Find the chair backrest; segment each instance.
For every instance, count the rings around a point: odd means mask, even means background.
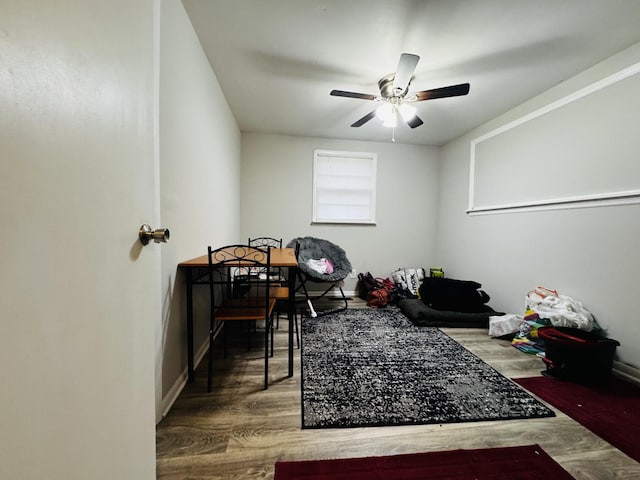
[[[254,238],[248,238],[248,245],[252,246],[261,247],[282,248],[282,239],[278,239],[271,237],[258,237]]]
[[[217,308],[224,303],[225,308],[246,308],[248,303],[256,307],[264,307],[266,312],[269,308],[269,295],[270,281],[269,276],[261,276],[258,272],[269,271],[271,262],[271,249],[255,247],[247,245],[236,244],[214,249],[208,246],[208,255],[209,285],[211,304],[211,316],[215,317]]]
[[[263,236],[264,237],[248,238],[248,245],[263,248],[282,248],[282,239],[277,239],[273,237]],[[280,268],[271,269],[272,281],[284,281],[283,270]],[[264,273],[265,271],[261,272]]]

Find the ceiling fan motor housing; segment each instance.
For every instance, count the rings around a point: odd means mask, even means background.
[[[404,97],[407,93],[409,88],[410,82],[407,84],[406,88],[402,91],[394,91],[393,86],[395,77],[395,73],[391,73],[381,78],[378,82],[381,97],[387,100],[393,97]]]

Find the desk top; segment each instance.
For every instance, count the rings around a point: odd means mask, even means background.
[[[294,267],[298,265],[295,257],[295,248],[272,248],[270,262],[272,267]],[[204,254],[204,255],[179,263],[177,267],[185,268],[208,267],[208,254]]]

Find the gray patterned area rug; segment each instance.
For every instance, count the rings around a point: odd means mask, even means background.
[[[303,317],[302,325],[302,428],[331,428],[465,422],[532,418],[554,416],[554,412],[437,328],[414,326],[395,306],[382,309],[355,309],[316,318]]]

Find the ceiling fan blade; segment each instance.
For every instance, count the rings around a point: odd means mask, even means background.
[[[411,80],[420,57],[418,55],[403,53],[400,58],[399,63],[394,77],[393,88],[394,95],[399,95],[406,91]]]
[[[468,82],[463,84],[453,85],[445,87],[417,92],[413,93],[416,97],[416,101],[421,101],[441,98],[459,96],[467,95],[470,89],[470,85]]]
[[[405,122],[413,129],[423,124],[424,123],[416,114],[415,116]]]
[[[359,127],[361,126],[375,117],[376,113],[376,111],[374,110],[357,121],[352,124],[351,127]]]
[[[339,90],[332,90],[329,95],[344,97],[361,99],[368,100],[376,100],[377,96],[369,94],[358,93]]]

